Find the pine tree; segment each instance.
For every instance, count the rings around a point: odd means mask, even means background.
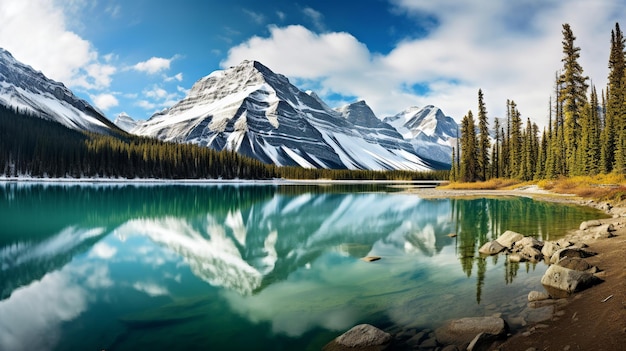
[[[451,168],[450,172],[449,179],[451,182],[456,182],[458,179],[457,172],[457,168],[456,151],[454,146],[452,149],[452,161]]]
[[[625,39],[618,23],[616,23],[615,28],[611,33],[611,48],[609,60],[609,71],[607,91],[607,110],[605,120],[605,126],[602,137],[602,149],[601,153],[604,172],[609,172],[614,169],[623,173],[626,169],[626,132],[625,109],[624,109],[626,90],[626,82],[624,81],[626,72],[626,66],[624,54],[625,46]]]
[[[510,117],[509,127],[510,131],[509,144],[509,162],[510,177],[515,178],[522,178],[522,144],[523,140],[522,135],[522,120],[516,104],[513,100],[509,100],[508,113]]]
[[[462,121],[461,138],[461,148],[460,153],[461,157],[460,168],[460,179],[464,182],[475,182],[478,178],[477,169],[478,163],[477,146],[477,142],[474,119],[471,111],[469,111],[467,115],[465,115]]]
[[[482,91],[480,88],[478,94],[478,124],[479,134],[477,155],[478,159],[478,175],[480,180],[487,180],[488,176],[489,164],[490,139],[488,125],[487,114]]]
[[[564,56],[562,60],[564,65],[560,80],[562,85],[560,99],[563,103],[564,123],[564,138],[565,144],[566,170],[565,175],[567,175],[568,169],[576,167],[576,159],[578,143],[579,143],[581,130],[580,125],[580,116],[587,101],[586,94],[588,87],[587,80],[589,78],[583,75],[583,70],[578,61],[580,54],[580,48],[574,45],[575,37],[568,23],[563,24],[563,52]]]
[[[492,167],[491,168],[491,178],[497,178],[501,177],[500,162],[500,146],[501,136],[500,127],[500,123],[498,118],[494,118],[495,142],[492,153],[491,162]]]

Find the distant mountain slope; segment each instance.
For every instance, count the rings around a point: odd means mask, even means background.
[[[283,166],[299,166],[313,168],[390,170],[398,169],[411,170],[424,170],[433,169],[430,164],[415,154],[413,147],[390,128],[381,123],[374,128],[364,125],[374,121],[368,118],[362,119],[350,111],[338,112],[331,109],[314,94],[308,94],[293,86],[286,77],[275,73],[257,61],[244,61],[239,65],[226,70],[214,72],[195,83],[187,97],[170,108],[154,115],[148,120],[130,131],[139,135],[156,137],[167,141],[188,142],[211,147],[218,150],[229,149],[265,162]]]
[[[38,117],[57,122],[76,130],[88,131],[108,134],[119,129],[90,104],[76,96],[61,83],[51,80],[41,73],[18,61],[7,51],[0,47],[0,104]]]
[[[452,146],[455,144],[458,133],[458,124],[450,117],[445,115],[440,108],[430,105],[421,108],[411,107],[393,116],[384,118],[383,121],[391,125],[408,141],[413,145],[415,151],[420,157],[450,165],[451,161]]]
[[[120,113],[116,118],[113,123],[118,127],[123,130],[127,132],[128,132],[134,128],[136,128],[140,122],[135,120],[131,117],[124,113]]]

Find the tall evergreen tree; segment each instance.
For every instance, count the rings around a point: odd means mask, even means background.
[[[487,112],[482,91],[480,88],[478,94],[478,127],[479,131],[477,155],[478,159],[478,166],[479,168],[478,173],[479,179],[484,180],[488,179],[488,174],[490,158],[489,159],[490,143],[490,139],[488,125]]]
[[[517,178],[522,178],[522,144],[523,140],[522,133],[522,123],[521,116],[514,101],[510,99],[508,108],[510,119],[509,127],[510,131],[509,144],[508,146],[509,150],[509,162],[510,177]]]
[[[457,160],[455,147],[453,147],[452,150],[452,163],[450,172],[449,176],[449,180],[452,182],[456,182],[458,179],[457,171],[458,173],[457,166]]]
[[[460,179],[465,182],[473,182],[478,179],[477,168],[478,164],[477,145],[477,141],[475,129],[475,124],[473,114],[470,109],[467,115],[465,115],[462,121],[461,136],[461,148],[460,153],[461,157],[460,170]]]
[[[624,80],[626,72],[626,66],[624,54],[625,46],[625,39],[618,23],[616,23],[615,28],[611,33],[611,47],[608,66],[609,70],[607,92],[607,109],[605,119],[605,125],[602,136],[602,147],[601,152],[603,171],[607,173],[615,169],[623,173],[626,166],[626,140],[624,133],[626,126],[624,111],[626,88]]]
[[[500,127],[500,123],[498,118],[494,118],[495,144],[494,142],[491,160],[491,178],[497,178],[501,177],[500,170],[500,146],[501,136]]]
[[[560,98],[563,103],[564,123],[564,133],[566,164],[566,175],[567,169],[576,167],[576,159],[578,143],[581,131],[580,124],[580,116],[587,101],[586,94],[588,87],[587,81],[588,77],[584,76],[582,67],[578,62],[580,55],[580,48],[575,46],[574,42],[576,38],[573,34],[570,25],[566,23],[563,26],[563,52],[564,56],[562,60],[564,65],[560,80],[562,85]]]

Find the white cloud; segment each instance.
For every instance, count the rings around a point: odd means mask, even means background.
[[[599,90],[603,88],[606,82],[610,32],[617,20],[626,17],[626,5],[610,0],[600,1],[539,2],[530,0],[517,2],[460,2],[456,0],[445,0],[434,2],[406,0],[394,0],[395,13],[422,19],[426,15],[436,18],[435,25],[429,25],[424,36],[402,40],[388,53],[374,53],[349,33],[339,32],[315,33],[301,26],[276,27],[270,25],[268,38],[255,36],[229,50],[227,58],[221,62],[222,67],[232,66],[246,59],[254,59],[287,76],[300,87],[316,87],[321,96],[337,93],[364,99],[380,117],[397,113],[409,106],[435,104],[459,121],[469,109],[476,110],[478,88],[483,90],[490,118],[505,116],[506,99],[515,99],[524,118],[529,117],[541,125],[547,122],[549,96],[553,89],[555,72],[562,67],[561,28],[562,23],[570,23],[577,38],[576,45],[582,48],[580,63]],[[417,94],[411,87],[418,84],[429,89]]]
[[[169,59],[160,57],[153,57],[145,61],[136,64],[131,68],[137,71],[146,73],[151,74],[155,74],[170,68],[171,62],[178,56],[173,56],[175,57]]]
[[[311,20],[316,29],[323,31],[325,30],[325,26],[323,22],[324,17],[322,13],[310,7],[305,7],[302,11],[304,14],[306,16]]]
[[[243,9],[243,12],[253,21],[258,24],[263,24],[265,21],[265,17],[263,14],[257,13],[253,11],[247,9]]]
[[[89,256],[92,257],[98,257],[104,259],[109,259],[114,256],[117,252],[116,248],[104,242],[100,242],[100,243],[95,244],[91,251]]]
[[[164,287],[153,283],[147,282],[138,282],[134,284],[133,283],[133,288],[141,292],[143,292],[147,294],[152,297],[158,296],[169,295],[169,291]]]
[[[276,15],[277,15],[280,21],[284,21],[286,18],[286,14],[284,12],[280,11],[276,11]]]
[[[108,87],[111,81],[111,77],[116,71],[114,67],[100,63],[98,53],[89,42],[67,28],[67,23],[71,20],[64,14],[64,7],[70,7],[71,3],[41,0],[1,0],[0,5],[0,46],[11,52],[17,59],[41,71],[47,76],[55,80],[60,81],[71,87],[80,87],[90,89],[99,89]]]
[[[181,82],[183,79],[183,73],[179,73],[175,75],[170,77],[166,76],[164,80],[165,82],[169,82],[176,81]]]
[[[155,103],[150,102],[146,100],[140,100],[136,102],[135,105],[146,110],[155,110],[157,106]]]

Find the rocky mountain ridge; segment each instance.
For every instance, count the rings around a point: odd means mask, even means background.
[[[303,92],[289,82],[285,75],[277,74],[257,61],[244,61],[240,65],[221,71],[216,71],[196,82],[187,97],[170,108],[158,113],[131,130],[135,134],[154,137],[169,141],[194,143],[220,150],[224,149],[233,150],[264,162],[285,166],[298,166],[312,168],[332,168],[386,170],[425,170],[439,168],[450,161],[451,149],[444,161],[442,157],[433,158],[416,153],[415,147],[390,125],[378,119],[364,100],[333,110],[313,92]]]
[[[71,129],[109,134],[113,131],[118,131],[117,127],[100,112],[86,101],[77,97],[61,83],[48,78],[42,73],[18,61],[7,51],[0,47],[0,104],[20,111],[38,116],[42,118],[60,123]]]

